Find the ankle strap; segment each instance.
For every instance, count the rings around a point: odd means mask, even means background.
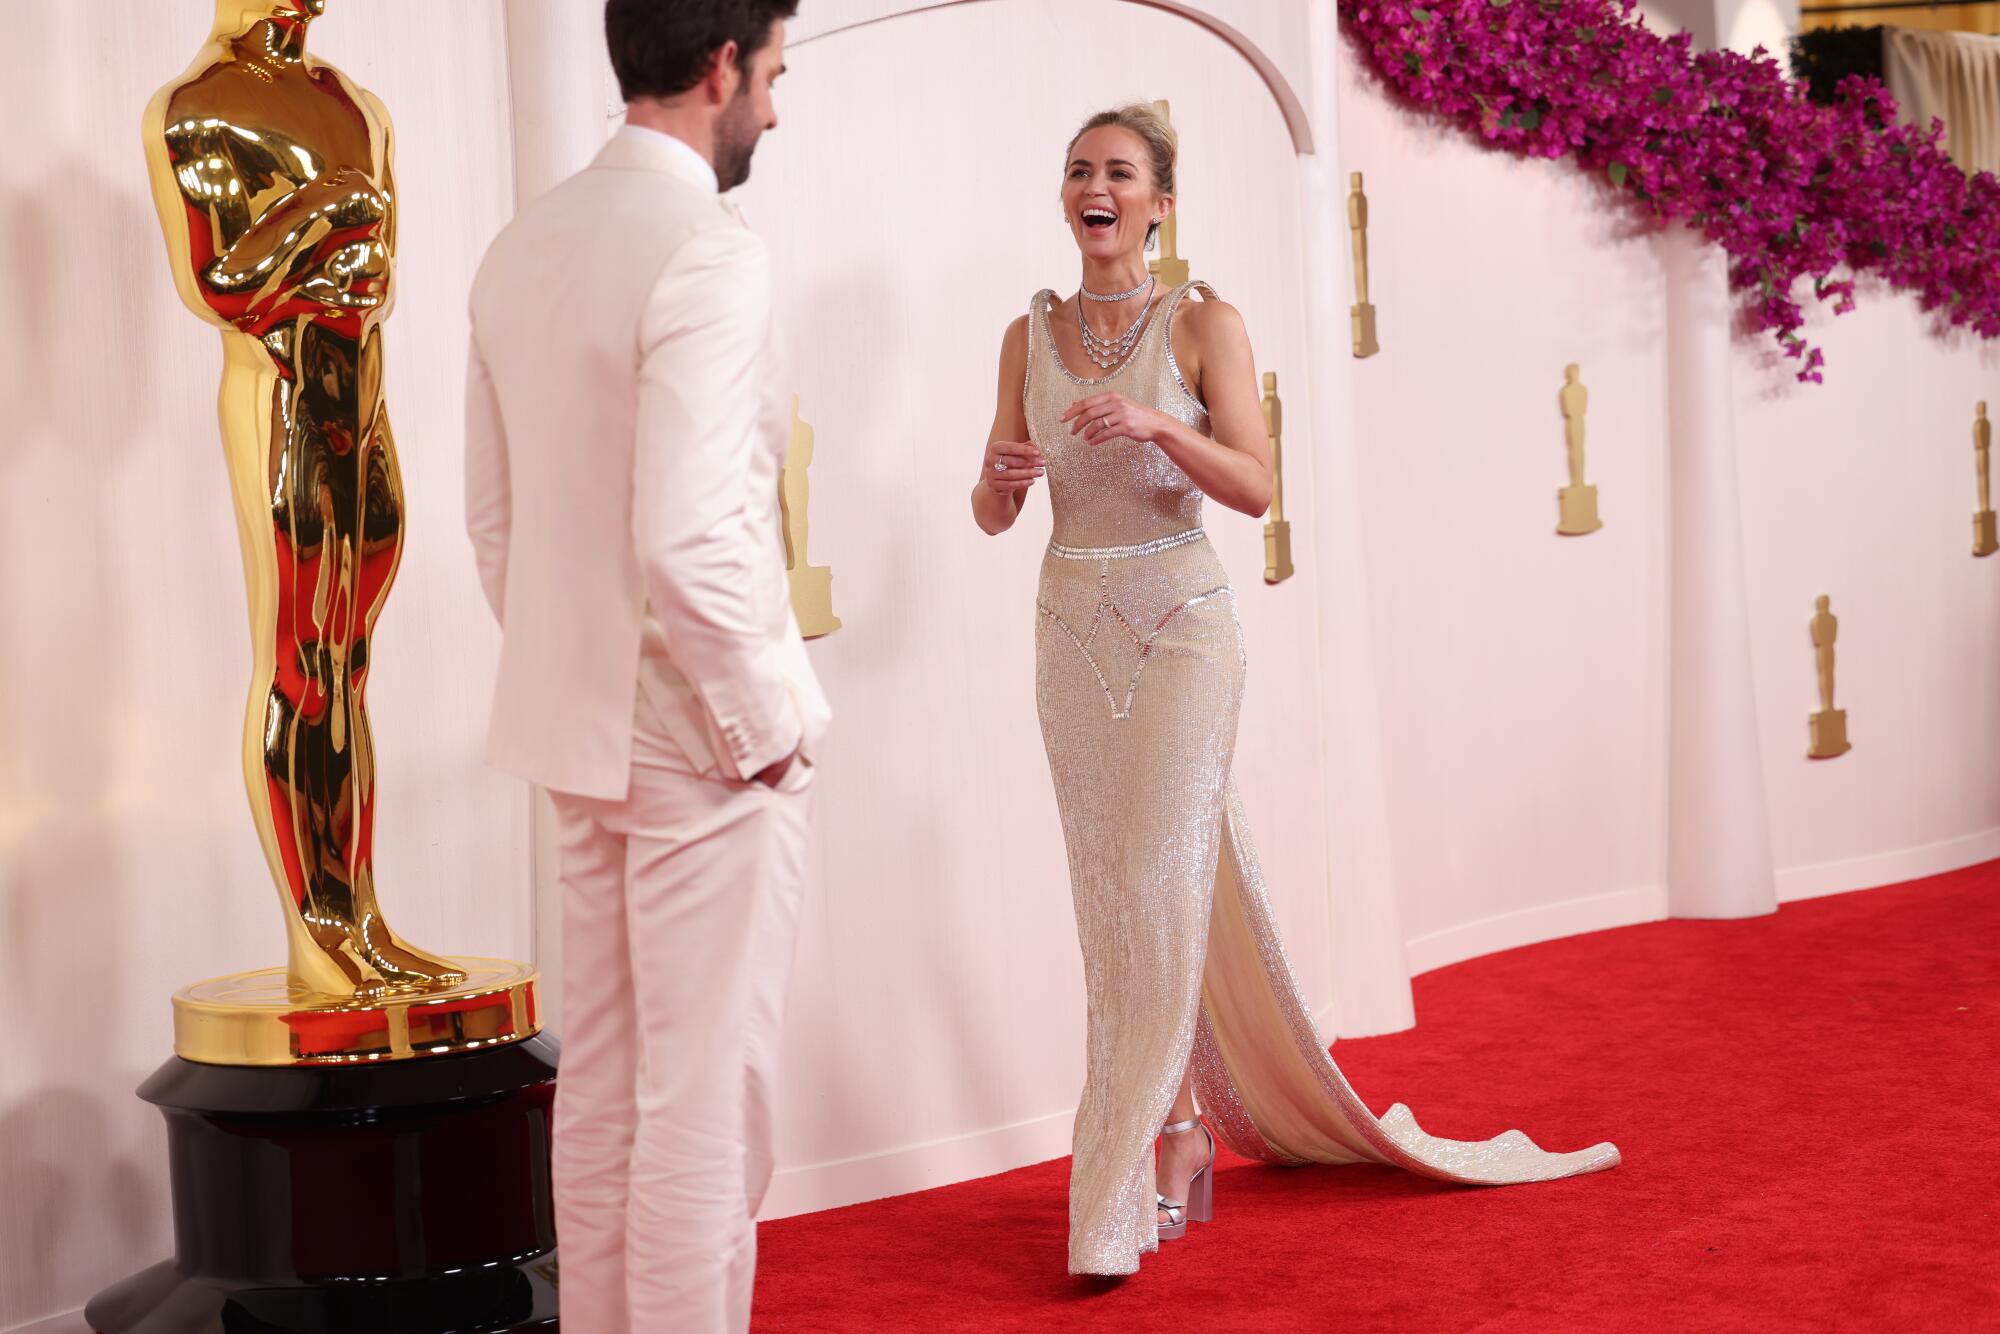
[[[1168,1134],[1183,1133],[1194,1129],[1202,1125],[1199,1115],[1188,1120],[1168,1124],[1163,1127],[1161,1133]]]

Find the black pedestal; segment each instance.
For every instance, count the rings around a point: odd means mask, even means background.
[[[222,1067],[172,1059],[143,1084],[138,1095],[161,1108],[168,1124],[177,1256],[97,1294],[84,1313],[98,1334],[438,1334],[557,1329],[556,1254],[550,1186],[550,1134],[558,1049],[553,1039],[538,1037],[485,1051],[351,1067]]]

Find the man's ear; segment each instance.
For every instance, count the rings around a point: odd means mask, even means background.
[[[740,45],[732,38],[723,44],[711,57],[711,63],[704,77],[704,90],[711,105],[725,105],[735,97],[743,76],[738,59]]]

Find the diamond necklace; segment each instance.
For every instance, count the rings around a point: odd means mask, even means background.
[[[1078,324],[1087,355],[1101,370],[1111,370],[1128,358],[1151,309],[1150,294],[1156,280],[1149,278],[1147,283],[1128,296],[1145,290],[1148,299],[1133,322],[1122,334],[1112,338],[1102,338],[1094,333],[1083,318],[1081,301],[1076,306]]]
[[[1150,274],[1147,280],[1127,291],[1114,294],[1099,294],[1080,286],[1079,292],[1085,299],[1098,302],[1112,303],[1125,301],[1147,290],[1152,284],[1154,280]]]

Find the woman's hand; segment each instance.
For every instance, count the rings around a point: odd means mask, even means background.
[[[1141,443],[1157,443],[1177,422],[1164,412],[1137,404],[1121,393],[1108,392],[1079,399],[1063,415],[1062,420],[1071,423],[1071,434],[1079,435],[1084,443],[1095,444],[1122,437]]]
[[[1013,496],[1026,491],[1045,473],[1045,460],[1033,443],[996,440],[989,443],[984,457],[982,481],[986,488],[998,495]]]
[[[982,457],[981,474],[971,491],[970,505],[976,524],[990,536],[1007,530],[1014,524],[1036,479],[1044,475],[1045,463],[1040,451],[1027,440],[1031,432],[1026,420],[1023,388],[1027,367],[1027,315],[1014,318],[1002,339],[995,414]]]

